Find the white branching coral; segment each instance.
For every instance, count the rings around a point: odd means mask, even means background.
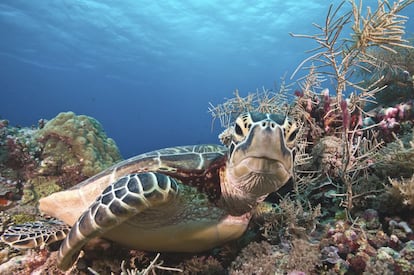
[[[413,0],[400,0],[395,2],[391,5],[387,0],[382,1],[378,1],[378,8],[373,12],[370,7],[367,7],[367,13],[365,17],[362,14],[362,0],[361,0],[358,5],[353,1],[351,1],[352,6],[353,20],[354,23],[352,29],[354,33],[352,37],[355,44],[355,48],[359,48],[363,51],[370,46],[376,46],[394,52],[396,51],[391,47],[400,47],[411,48],[413,47],[406,44],[409,42],[401,37],[405,34],[404,25],[408,18],[399,14],[398,13],[405,7],[414,2]]]
[[[287,92],[290,91],[290,86],[286,84],[282,78],[282,83],[276,91],[268,90],[269,89],[258,90],[254,93],[250,93],[245,97],[240,96],[238,89],[234,93],[234,97],[229,99],[222,104],[214,105],[210,103],[209,112],[213,118],[213,123],[217,118],[223,128],[228,128],[231,124],[241,113],[248,112],[275,113],[282,114],[287,112],[288,108],[288,103]]]

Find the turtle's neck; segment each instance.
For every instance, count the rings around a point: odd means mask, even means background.
[[[254,173],[251,173],[251,177],[248,179],[241,179],[236,182],[232,176],[228,174],[228,170],[224,169],[220,169],[221,194],[221,198],[219,202],[218,201],[219,206],[223,207],[232,215],[239,216],[249,212],[256,207],[259,202],[263,201],[269,192],[266,190],[256,190],[254,182],[257,181],[262,181],[265,179],[263,177]]]

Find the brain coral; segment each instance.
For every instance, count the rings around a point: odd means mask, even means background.
[[[59,113],[54,119],[47,122],[44,127],[37,132],[37,139],[41,143],[43,148],[41,156],[42,161],[38,172],[45,176],[49,176],[66,175],[59,184],[63,187],[70,186],[101,171],[121,159],[120,153],[115,143],[112,139],[107,137],[100,123],[93,118],[83,115],[76,115],[72,112]]]

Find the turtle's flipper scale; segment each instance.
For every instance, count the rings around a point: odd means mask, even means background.
[[[7,229],[6,230],[1,237],[1,240],[6,243],[15,248],[23,249],[39,247],[42,247],[61,240],[65,238],[70,229],[70,227],[61,221],[54,219],[49,220],[45,220],[15,225],[12,226]]]
[[[66,270],[71,267],[76,260],[82,247],[91,239],[102,234],[141,212],[151,207],[165,203],[176,197],[178,193],[178,186],[176,180],[167,176],[159,173],[147,172],[149,173],[132,174],[121,178],[106,188],[95,202],[83,213],[75,224],[62,244],[58,254],[58,264],[61,269]]]

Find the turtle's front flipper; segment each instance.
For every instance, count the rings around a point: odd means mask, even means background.
[[[73,226],[68,235],[62,244],[58,254],[58,265],[62,270],[66,270],[70,268],[76,260],[82,247],[90,240],[95,237],[101,235],[139,213],[151,207],[165,203],[175,198],[178,192],[178,185],[174,179],[160,173],[147,172],[149,173],[133,174],[121,178],[106,188],[94,203],[84,212]]]
[[[59,220],[53,219],[49,220],[45,220],[33,222],[29,222],[22,224],[14,225],[6,229],[6,230],[1,237],[1,240],[6,243],[13,247],[21,249],[33,248],[38,247],[42,247],[50,244],[64,239],[71,228],[63,222]]]

